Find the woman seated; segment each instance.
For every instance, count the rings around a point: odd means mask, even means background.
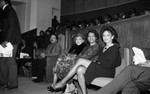
[[[121,57],[119,49],[120,48],[119,44],[117,40],[117,36],[118,38],[116,31],[112,26],[107,26],[102,27],[100,35],[102,40],[105,44],[105,46],[100,50],[99,55],[96,61],[93,61],[82,58],[78,59],[78,60],[71,70],[69,72],[66,77],[49,89],[51,91],[55,91],[64,86],[68,80],[76,74],[77,74],[78,81],[81,88],[83,94],[87,94],[86,84],[86,82],[88,86],[96,77],[112,77],[112,79],[115,75],[115,68],[121,64]]]
[[[98,43],[99,38],[98,34],[96,30],[90,30],[87,35],[88,44],[90,44],[86,47],[84,47],[86,48],[82,51],[81,47],[77,46],[79,47],[75,47],[73,46],[69,51],[69,53],[72,53],[72,55],[69,54],[63,58],[62,57],[58,59],[58,63],[57,61],[56,66],[54,69],[55,73],[54,71],[54,78],[52,86],[54,86],[56,84],[58,76],[61,80],[62,79],[65,77],[75,64],[78,58],[82,58],[80,57],[91,60],[97,60],[95,59],[99,51],[100,48],[101,50],[101,46]],[[82,36],[77,36],[76,35],[75,40],[76,45],[79,45],[80,43],[80,46],[83,41],[84,40],[80,37]],[[78,53],[80,55],[76,55],[75,52],[77,51],[79,52],[80,50],[80,54]],[[52,87],[50,86],[47,88],[49,89]],[[73,55],[74,53],[75,55],[75,56]],[[75,50],[72,50],[73,49]]]
[[[58,59],[54,68],[53,69],[54,74],[53,83],[52,85],[56,84],[56,83],[59,77],[59,79],[61,79],[65,77],[66,75],[70,70],[74,64],[75,62],[75,60],[80,53],[81,55],[81,53],[86,46],[85,40],[83,35],[82,34],[78,34],[74,36],[73,42],[74,42],[71,48],[70,48],[68,52],[62,52]]]

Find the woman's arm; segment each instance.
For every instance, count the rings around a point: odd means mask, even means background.
[[[88,59],[90,60],[94,58],[96,56],[97,56],[101,48],[101,46],[97,44],[98,45],[96,45],[90,49],[86,49],[82,54],[77,57],[81,58]]]

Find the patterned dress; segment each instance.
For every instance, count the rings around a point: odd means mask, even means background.
[[[76,54],[70,53],[72,52],[71,50],[69,54],[61,54],[59,58],[58,59],[57,63],[56,64],[56,73],[59,78],[62,79],[64,78],[75,64],[77,59],[80,58],[93,59],[98,52],[99,52],[100,46],[97,44],[96,44],[92,46],[86,46],[85,48],[85,45],[81,47],[74,47],[76,48],[75,50],[79,49],[80,53]]]

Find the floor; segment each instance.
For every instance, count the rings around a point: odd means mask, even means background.
[[[30,77],[19,77],[19,88],[11,90],[4,89],[1,85],[0,88],[0,94],[54,94],[51,92],[47,92],[47,91],[46,87],[50,84],[49,83],[43,82],[38,83],[34,83],[32,82],[32,78]],[[94,94],[95,90],[91,89],[88,89],[88,93],[90,94]],[[82,94],[80,90],[78,90],[79,93],[77,94]],[[58,92],[55,94],[60,94],[63,92]]]

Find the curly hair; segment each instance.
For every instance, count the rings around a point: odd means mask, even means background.
[[[99,40],[99,35],[97,31],[93,29],[90,29],[86,35],[86,39],[87,37],[88,38],[89,33],[93,33],[94,34],[96,38],[96,41],[98,44]],[[87,40],[88,40],[89,39],[87,39]]]
[[[77,37],[81,37],[84,41],[85,39],[86,38],[82,35],[84,34],[78,33],[72,36],[74,44]]]

